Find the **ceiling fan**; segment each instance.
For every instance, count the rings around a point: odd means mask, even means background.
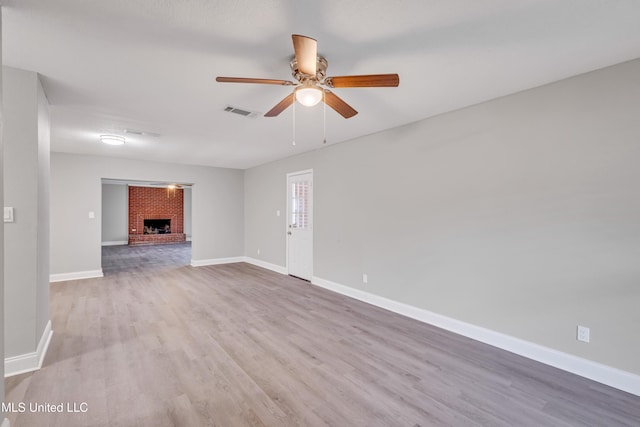
[[[345,118],[350,118],[357,114],[356,110],[324,86],[331,88],[376,87],[397,87],[399,83],[399,74],[379,74],[326,77],[327,61],[324,57],[317,55],[317,41],[309,37],[294,34],[292,37],[295,56],[290,63],[292,74],[296,82],[286,80],[228,77],[217,77],[216,82],[233,83],[244,83],[267,84],[289,86],[295,86],[292,94],[287,96],[269,111],[265,113],[265,117],[275,117],[296,101],[305,106],[313,106],[322,101]]]

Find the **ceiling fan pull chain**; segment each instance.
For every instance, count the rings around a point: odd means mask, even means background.
[[[296,108],[295,103],[295,95],[296,94],[292,93],[293,100],[292,119],[293,117],[292,124],[292,145],[294,146],[296,145],[295,138],[295,112]]]
[[[323,144],[327,144],[326,133],[326,92],[323,88]]]

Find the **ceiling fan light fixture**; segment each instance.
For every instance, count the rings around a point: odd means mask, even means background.
[[[117,135],[108,134],[104,134],[99,136],[100,141],[103,143],[110,145],[123,145],[126,141],[125,137],[124,137]]]
[[[309,107],[317,105],[321,101],[323,96],[322,89],[315,86],[310,86],[304,85],[298,87],[295,91],[295,95],[296,99],[301,105]]]

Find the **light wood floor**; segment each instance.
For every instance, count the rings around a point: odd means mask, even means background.
[[[170,268],[134,268],[133,274],[127,274],[126,267],[115,268],[103,278],[51,284],[51,311],[54,335],[42,370],[6,379],[7,402],[87,403],[87,413],[9,414],[13,427],[64,426],[326,426],[638,426],[640,418],[640,398],[330,292],[298,280],[243,263],[195,268],[176,263]],[[188,245],[158,248],[163,253],[188,251]],[[105,251],[105,262],[119,262],[114,249]],[[154,256],[152,248],[145,256]]]

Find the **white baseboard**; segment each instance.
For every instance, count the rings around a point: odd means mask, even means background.
[[[54,274],[50,274],[50,282],[58,282],[63,281],[84,279],[93,278],[99,278],[104,276],[102,269],[98,270],[84,271],[78,272],[64,273]]]
[[[441,328],[490,345],[595,381],[640,396],[640,376],[566,353],[458,320],[360,290],[346,286],[317,277],[312,277],[312,284],[379,307]]]
[[[225,258],[208,259],[200,260],[191,260],[191,267],[197,267],[215,265],[226,264],[233,263],[244,262],[244,257],[229,257]]]
[[[192,241],[192,237],[191,236],[187,236],[186,239],[186,241],[190,242]]]
[[[114,241],[102,242],[101,246],[111,246],[124,245],[128,245],[128,240],[123,240],[125,241]]]
[[[244,262],[264,268],[281,274],[287,274],[286,268],[275,264],[269,263],[265,261],[260,260],[249,257],[244,257]]]
[[[244,256],[239,257],[232,257],[212,259],[198,260],[191,260],[191,266],[196,267],[216,265],[244,262],[264,268],[268,269],[281,274],[287,274],[285,267],[280,266],[263,261]]]
[[[11,357],[5,359],[5,378],[16,375],[37,370],[41,368],[45,356],[53,334],[51,327],[51,321],[49,321],[44,330],[35,352]]]

